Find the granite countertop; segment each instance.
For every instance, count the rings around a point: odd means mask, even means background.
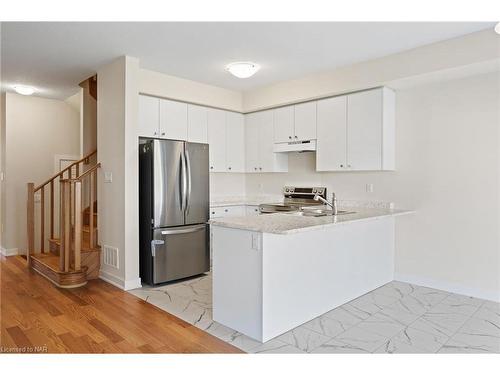
[[[275,203],[283,201],[283,196],[275,195],[264,195],[262,196],[251,196],[247,197],[243,196],[223,197],[213,197],[210,201],[210,207],[222,207],[229,206],[250,205],[257,206],[264,203]]]
[[[314,230],[319,230],[338,225],[342,225],[360,221],[375,220],[382,217],[403,215],[413,213],[413,211],[407,210],[382,208],[349,207],[348,209],[355,212],[350,214],[346,214],[334,216],[313,217],[305,216],[300,216],[288,213],[284,213],[268,214],[255,216],[216,218],[209,221],[211,225],[266,233],[279,234],[291,234]]]

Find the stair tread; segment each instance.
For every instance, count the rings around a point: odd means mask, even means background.
[[[76,270],[70,268],[69,272],[63,272],[59,270],[59,255],[57,255],[49,253],[38,253],[36,254],[32,254],[31,257],[36,259],[42,263],[47,267],[58,273],[67,273],[65,274],[74,273],[79,273],[87,270],[87,266],[82,266],[82,270],[78,271],[74,271]]]

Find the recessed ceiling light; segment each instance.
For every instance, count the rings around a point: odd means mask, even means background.
[[[235,63],[231,63],[226,66],[226,70],[230,72],[233,75],[239,78],[248,78],[255,74],[260,68],[261,67],[257,64],[252,62],[233,62]]]
[[[495,28],[494,29],[497,34],[500,34],[500,22],[498,22],[495,26]]]
[[[35,89],[31,87],[27,86],[17,85],[18,86],[14,86],[14,90],[19,94],[24,95],[32,95],[35,91]]]

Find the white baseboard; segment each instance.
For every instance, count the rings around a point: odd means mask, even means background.
[[[19,254],[18,249],[19,248],[15,248],[7,249],[3,247],[0,247],[0,251],[1,255],[6,256],[14,256]]]
[[[449,292],[468,296],[492,301],[496,302],[500,302],[500,291],[486,290],[467,286],[459,284],[412,275],[403,274],[395,272],[395,281],[401,281],[420,286],[443,290]]]
[[[136,279],[130,280],[124,280],[121,278],[104,271],[100,270],[99,278],[125,291],[143,287],[142,286],[140,277]]]

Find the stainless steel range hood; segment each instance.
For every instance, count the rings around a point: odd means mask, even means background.
[[[273,152],[277,153],[298,152],[316,152],[316,140],[309,140],[307,141],[303,141],[283,143],[275,143],[273,146]]]

